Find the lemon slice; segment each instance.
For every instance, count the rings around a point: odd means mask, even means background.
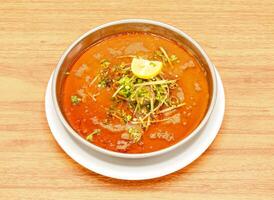
[[[163,65],[162,62],[158,61],[152,61],[140,58],[133,58],[131,65],[131,69],[133,73],[133,74],[139,78],[146,79],[150,79],[158,75],[161,71]]]

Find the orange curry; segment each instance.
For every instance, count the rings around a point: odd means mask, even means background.
[[[64,115],[73,129],[86,140],[100,147],[113,151],[127,153],[143,153],[157,151],[168,147],[180,141],[190,134],[199,124],[206,113],[209,101],[209,89],[206,71],[202,67],[193,55],[184,48],[175,42],[154,34],[138,32],[130,32],[107,37],[93,45],[80,55],[66,75],[62,88],[62,100],[61,104]]]

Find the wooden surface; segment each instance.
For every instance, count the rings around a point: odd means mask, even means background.
[[[0,199],[6,200],[33,199],[38,200],[47,199],[108,199],[128,200],[133,199],[192,199],[238,199],[274,199],[274,1],[255,0],[203,1],[198,0],[178,1],[162,0],[154,1],[132,0],[106,1],[102,4],[97,1],[29,1],[12,1],[2,0],[0,4],[0,167]],[[165,177],[153,180],[136,182],[115,180],[91,172],[82,167],[67,156],[58,145],[51,134],[45,117],[44,102],[44,95],[47,82],[63,51],[79,36],[93,27],[114,20],[135,17],[158,20],[171,24],[185,31],[201,44],[217,67],[223,80],[226,94],[226,111],[222,128],[213,144],[199,159],[184,169]]]

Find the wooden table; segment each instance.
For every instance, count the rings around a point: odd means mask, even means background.
[[[0,84],[0,199],[6,200],[33,199],[37,200],[62,199],[86,199],[90,200],[115,199],[123,200],[136,199],[192,199],[238,199],[274,199],[274,0],[249,0],[210,1],[190,0],[186,1],[156,0],[147,1],[137,0],[104,1],[104,4],[97,1],[13,1],[2,0],[0,4]],[[177,172],[159,179],[137,182],[116,180],[96,174],[82,167],[67,156],[58,145],[51,134],[45,117],[44,102],[44,95],[47,82],[63,51],[79,36],[93,27],[113,20],[138,17],[163,21],[184,30],[201,44],[217,67],[223,80],[226,94],[226,111],[222,128],[213,144],[200,158],[187,167]]]

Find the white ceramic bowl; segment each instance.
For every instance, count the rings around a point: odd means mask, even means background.
[[[53,75],[52,84],[52,94],[55,111],[66,129],[76,140],[89,148],[107,155],[122,158],[142,158],[160,155],[173,150],[179,146],[181,146],[197,134],[199,134],[200,130],[205,126],[212,112],[216,98],[216,76],[213,63],[211,61],[199,44],[184,32],[174,27],[161,22],[141,19],[128,19],[126,20],[121,20],[108,23],[92,29],[81,36],[72,44],[69,47],[64,53],[60,59]],[[150,32],[178,42],[180,44],[196,57],[199,62],[205,69],[207,71],[210,91],[210,100],[207,112],[198,126],[186,138],[171,146],[158,151],[147,153],[134,154],[114,152],[109,150],[104,149],[87,141],[78,134],[69,124],[63,115],[60,103],[60,96],[62,88],[62,82],[65,76],[65,72],[69,69],[74,60],[87,48],[92,44],[107,36],[123,32],[131,32],[133,31]]]

